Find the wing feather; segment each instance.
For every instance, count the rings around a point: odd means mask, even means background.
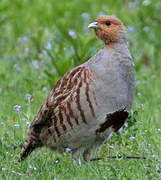
[[[91,117],[95,116],[95,112],[94,107],[92,103],[95,99],[93,96],[94,94],[92,88],[92,87],[94,80],[94,76],[90,68],[85,66],[78,66],[64,75],[56,84],[52,90],[47,98],[47,99],[41,107],[39,111],[32,124],[32,126],[39,127],[43,128],[41,127],[47,126],[50,130],[52,126],[53,131],[55,134],[55,136],[59,137],[71,129],[75,126],[77,126],[83,123],[87,124],[88,122],[89,116]]]

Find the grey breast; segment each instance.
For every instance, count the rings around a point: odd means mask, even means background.
[[[96,78],[95,85],[95,91],[97,100],[100,107],[100,112],[101,114],[105,112],[107,113],[111,113],[122,109],[125,108],[129,111],[131,107],[132,103],[132,99],[134,86],[134,77],[133,62],[130,54],[128,49],[126,45],[122,46],[118,48],[116,47],[115,49],[109,50],[105,48],[101,50],[85,64],[90,67],[94,73]]]

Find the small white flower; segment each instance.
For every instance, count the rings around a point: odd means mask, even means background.
[[[27,127],[30,127],[31,125],[31,123],[27,121],[26,124]]]
[[[65,148],[65,151],[70,152],[73,150],[70,148]]]
[[[141,96],[142,95],[139,91],[137,94],[137,96]]]
[[[142,83],[142,81],[138,80],[136,80],[136,84],[138,84],[138,85]]]
[[[77,34],[76,36],[75,30],[74,32],[71,28],[68,32],[68,33],[73,39],[77,39]]]
[[[57,159],[56,161],[55,159],[55,162],[56,164],[60,162],[61,161]]]
[[[30,50],[27,46],[24,50],[25,55],[28,55],[30,51]]]
[[[131,136],[130,139],[131,140],[135,140],[137,138],[135,136]]]
[[[24,118],[21,118],[22,121],[26,121],[28,119]]]
[[[28,168],[30,169],[37,170],[37,168],[31,165],[29,165]]]
[[[148,144],[149,147],[153,146],[151,145],[153,144]]]
[[[151,1],[149,0],[144,0],[142,4],[145,6],[147,6],[151,4]]]
[[[0,170],[4,171],[8,169],[7,168],[3,168]]]
[[[15,105],[13,108],[16,112],[20,112],[21,108],[21,106],[20,105]]]
[[[21,125],[17,123],[13,125],[15,126],[13,127],[19,128],[20,126]]]
[[[126,122],[125,121],[124,125],[127,129],[128,126],[128,123]]]
[[[32,169],[32,166],[30,165],[27,167],[30,169]]]
[[[128,4],[128,8],[132,8],[136,7],[138,3],[134,1],[133,2],[129,2]]]
[[[43,87],[42,90],[43,91],[48,91],[48,88],[47,87]]]
[[[40,62],[39,62],[36,60],[32,60],[32,63],[31,61],[33,68],[38,69],[40,68]]]
[[[37,168],[31,165],[29,165],[28,168],[30,169],[37,170]]]
[[[161,133],[161,128],[158,128],[157,131]]]
[[[27,41],[29,40],[28,36],[24,36],[20,39],[24,42],[25,41]]]
[[[143,108],[144,104],[140,104],[139,103],[138,108],[142,109],[140,108]]]
[[[20,68],[18,64],[15,64],[14,67],[16,70],[17,71],[21,72],[23,69],[21,67]]]
[[[26,94],[25,97],[26,100],[30,101],[32,97],[32,95],[30,94]]]
[[[48,42],[46,46],[47,49],[50,50],[52,49],[52,45],[51,42]]]
[[[152,157],[150,158],[158,158],[158,156],[154,154],[150,156]]]
[[[35,167],[32,168],[35,170],[37,170],[37,168]]]
[[[104,16],[105,16],[107,15],[103,12],[99,12],[99,16],[98,14],[99,17]]]
[[[91,18],[89,14],[90,13],[85,12],[80,15],[82,16],[84,20],[89,21]]]
[[[149,32],[150,28],[149,26],[145,26],[143,29],[144,32]]]
[[[29,39],[29,37],[28,36],[24,36],[18,39],[20,40],[17,40],[21,43],[24,43],[28,41]]]
[[[128,26],[127,28],[129,32],[136,32],[136,28],[133,26]]]
[[[136,66],[134,62],[132,62],[132,66],[135,67]]]
[[[0,126],[5,126],[5,123],[4,122],[0,122]]]

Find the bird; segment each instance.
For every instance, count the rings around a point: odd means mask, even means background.
[[[96,152],[103,143],[107,142],[111,135],[122,127],[127,120],[132,107],[133,99],[133,93],[135,88],[134,63],[129,48],[128,37],[126,27],[119,18],[113,15],[104,16],[98,17],[95,22],[89,24],[87,28],[94,29],[96,36],[104,42],[104,47],[97,52],[94,56],[84,63],[74,68],[68,72],[61,78],[57,82],[41,106],[29,128],[25,143],[20,153],[20,160],[24,160],[31,152],[39,147],[47,147],[59,154],[63,154],[64,150],[67,148],[71,150],[72,159],[76,160],[82,158],[86,161],[90,161],[93,152]]]

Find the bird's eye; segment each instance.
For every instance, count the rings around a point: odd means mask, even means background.
[[[111,24],[111,21],[106,21],[105,25],[106,24],[108,26],[112,25]]]

